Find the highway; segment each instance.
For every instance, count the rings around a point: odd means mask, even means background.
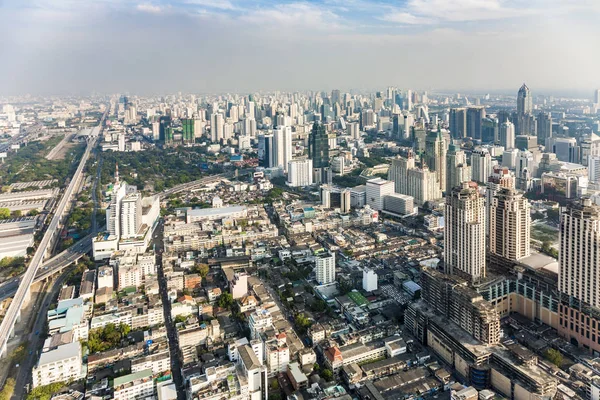
[[[83,171],[91,152],[95,145],[106,114],[105,112],[98,126],[93,129],[85,151],[80,161],[77,169],[73,177],[65,191],[58,205],[50,223],[35,253],[32,258],[26,271],[23,276],[13,299],[0,326],[0,356],[5,355],[7,348],[7,343],[17,320],[20,315],[21,309],[25,301],[29,296],[30,287],[33,283],[38,271],[42,265],[45,256],[48,250],[53,244],[55,236],[59,234],[65,212],[75,190],[79,185],[83,175]]]

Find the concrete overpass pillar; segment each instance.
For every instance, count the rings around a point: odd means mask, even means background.
[[[23,307],[28,304],[31,298],[31,287],[29,287],[26,292],[24,298]],[[19,310],[19,315],[20,317],[21,310]]]
[[[6,340],[0,349],[0,358],[2,358],[6,356],[7,354],[7,342]]]
[[[21,309],[19,309],[19,310],[16,317],[16,322],[20,322],[21,318]],[[9,336],[12,337],[14,333],[14,326],[13,324],[11,331],[11,332]]]

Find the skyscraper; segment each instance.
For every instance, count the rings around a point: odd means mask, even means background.
[[[280,126],[274,130],[273,139],[274,152],[275,160],[275,165],[283,168],[286,173],[288,169],[288,164],[292,159],[292,134],[291,127],[287,126]]]
[[[515,128],[513,123],[509,121],[505,121],[507,122],[502,123],[499,130],[499,141],[501,146],[504,146],[505,150],[509,150],[515,148]]]
[[[540,112],[537,116],[537,125],[536,123],[537,133],[536,131],[538,145],[545,145],[548,138],[552,137],[552,119],[550,113]]]
[[[533,107],[532,96],[529,88],[524,83],[518,91],[517,100],[517,112],[516,135],[528,135],[534,133],[534,121],[532,115]]]
[[[276,158],[274,146],[274,139],[272,134],[265,135],[258,135],[258,157],[260,166],[267,168],[271,168],[276,166]]]
[[[373,209],[381,212],[384,208],[384,196],[394,193],[394,182],[378,178],[367,180],[366,185],[366,198],[367,204]]]
[[[471,138],[475,140],[482,140],[482,122],[486,115],[485,108],[483,107],[469,107],[467,110],[467,123],[466,125],[467,129],[466,136]]]
[[[491,254],[515,261],[521,259],[530,255],[530,231],[531,227],[530,206],[528,200],[524,197],[522,193],[510,188],[501,188],[491,200],[489,216],[489,249]]]
[[[310,186],[313,182],[312,177],[313,168],[312,164],[312,160],[308,159],[302,160],[292,160],[288,162],[288,177],[287,182],[288,186],[292,187],[305,186]]]
[[[392,163],[388,171],[388,180],[393,181],[395,185],[395,193],[408,194],[408,170],[415,168],[415,160],[413,156],[412,151],[409,151],[406,157],[399,156],[392,160]]]
[[[436,177],[439,187],[443,193],[446,189],[446,147],[445,140],[442,135],[439,126],[437,131],[432,131],[427,134],[426,141],[426,145],[425,160],[430,170],[436,172]]]
[[[181,120],[183,129],[182,136],[182,138],[184,142],[193,142],[195,138],[194,131],[195,124],[194,123],[194,119],[188,118],[190,119],[183,119]]]
[[[466,137],[467,133],[467,126],[466,108],[453,108],[450,110],[449,121],[449,127],[452,138],[457,138],[457,139]]]
[[[329,153],[328,136],[325,129],[325,126],[315,121],[313,125],[312,131],[309,137],[309,158],[313,160],[313,168],[324,168],[329,166]]]
[[[224,137],[224,119],[222,114],[218,113],[211,114],[211,136],[212,142],[217,143],[221,141]]]
[[[491,156],[489,152],[486,148],[480,148],[473,151],[471,155],[471,159],[472,179],[477,182],[487,182],[488,178],[490,174],[491,166]]]
[[[498,140],[499,132],[499,127],[498,120],[495,118],[485,117],[482,122],[482,136],[481,140],[485,143],[494,143]]]
[[[600,89],[596,89],[594,93],[594,103],[600,105]]]
[[[446,273],[458,275],[471,280],[476,281],[486,276],[486,256],[485,203],[484,199],[479,193],[477,184],[473,182],[463,182],[461,186],[452,189],[446,198],[445,215],[444,256]]]
[[[592,203],[590,199],[585,198],[576,203],[571,203],[561,215],[559,235],[559,290],[561,294],[561,303],[559,307],[559,333],[572,343],[576,345],[583,345],[590,351],[600,352],[600,318],[596,310],[600,307],[600,274],[598,270],[600,263],[600,207]]]
[[[467,165],[466,153],[460,149],[455,143],[450,143],[446,157],[447,163],[446,186],[446,191],[451,191],[455,186],[460,186],[462,182],[466,182],[471,181],[471,167]]]

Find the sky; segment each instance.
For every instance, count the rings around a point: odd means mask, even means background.
[[[534,93],[576,91],[589,94],[600,85],[600,0],[311,0],[0,0],[0,95],[49,94],[128,93],[134,94],[251,92],[277,90],[380,90],[388,86],[421,90],[480,92],[516,91],[525,81]]]

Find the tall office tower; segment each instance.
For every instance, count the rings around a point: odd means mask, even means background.
[[[188,119],[181,119],[183,131],[182,134],[182,138],[184,142],[193,142],[195,138],[194,130],[195,124],[194,125],[194,120],[190,118],[186,118]]]
[[[406,97],[405,95],[406,103],[406,108],[408,111],[412,111],[413,105],[413,94],[411,89],[408,89],[406,92]]]
[[[471,167],[467,165],[466,153],[460,149],[455,143],[450,143],[446,157],[447,170],[446,179],[446,191],[451,191],[454,187],[461,186],[462,182],[466,182],[471,181]]]
[[[330,253],[325,251],[320,253],[316,255],[316,278],[317,282],[321,285],[327,284],[335,282],[335,253]]]
[[[467,112],[465,108],[450,108],[449,125],[450,133],[453,138],[461,139],[467,136]]]
[[[392,163],[388,171],[388,180],[393,181],[394,183],[396,193],[408,194],[408,170],[415,168],[415,160],[412,151],[409,151],[406,157],[399,156],[392,160]]]
[[[340,90],[334,89],[331,94],[331,100],[332,104],[335,104],[340,102]]]
[[[530,256],[530,231],[531,227],[530,206],[528,201],[521,192],[516,191],[515,189],[501,188],[491,200],[489,215],[489,237],[490,253],[497,256],[514,261]]]
[[[211,116],[211,138],[212,142],[217,143],[221,141],[224,137],[224,119],[222,114],[218,113],[213,113]]]
[[[258,153],[259,163],[261,167],[267,168],[271,168],[277,166],[276,162],[276,158],[274,146],[274,139],[272,134],[268,134],[264,135],[258,135]]]
[[[524,83],[518,91],[517,100],[517,118],[516,131],[517,135],[525,135],[534,134],[531,115],[532,117],[533,107],[532,96],[529,88],[525,84]]]
[[[550,137],[546,142],[546,152],[550,152],[556,154],[559,161],[574,163],[580,163],[580,149],[575,138],[566,138]]]
[[[413,197],[415,204],[422,207],[429,201],[437,200],[442,198],[442,192],[440,191],[435,172],[429,170],[427,166],[422,167],[424,168],[413,168],[408,170],[407,177],[407,188],[406,193],[402,193]]]
[[[256,132],[256,120],[248,117],[243,120],[244,124],[244,128],[243,130],[245,135],[250,137],[254,137]]]
[[[531,180],[536,176],[537,170],[538,165],[534,158],[532,153],[527,150],[520,150],[517,155],[515,171],[516,177],[516,186],[521,190],[529,190],[531,184]]]
[[[499,127],[498,120],[495,118],[485,117],[482,122],[482,136],[481,140],[485,143],[494,143],[498,141],[499,133]]]
[[[340,210],[342,214],[346,214],[350,212],[351,208],[352,199],[351,190],[347,188],[342,191],[340,195]]]
[[[141,194],[137,192],[128,194],[122,199],[121,204],[120,226],[121,232],[120,234],[121,238],[129,238],[136,237],[142,224],[142,213]]]
[[[160,125],[160,129],[159,140],[164,141],[166,140],[166,130],[171,127],[171,118],[172,117],[164,115],[166,116],[161,116],[159,119]]]
[[[593,204],[589,198],[583,198],[579,202],[569,204],[561,214],[559,234],[559,280],[558,284],[561,295],[561,303],[559,307],[559,334],[567,338],[574,344],[586,347],[588,351],[600,352],[600,318],[596,310],[600,307],[600,274],[598,270],[600,263],[600,206]]]
[[[352,139],[356,140],[360,139],[360,133],[359,124],[356,122],[351,122],[347,123],[347,132],[352,138]]]
[[[584,166],[588,166],[588,160],[590,156],[600,156],[600,137],[592,132],[589,136],[583,138],[580,143],[580,161]]]
[[[590,155],[588,158],[588,166],[587,164],[588,172],[588,177],[589,181],[595,184],[600,184],[600,155]]]
[[[490,174],[491,166],[491,156],[488,150],[484,148],[480,148],[473,151],[471,155],[471,159],[472,179],[477,182],[487,182],[488,178]]]
[[[499,141],[501,146],[504,146],[505,150],[509,150],[515,148],[515,128],[513,123],[509,121],[505,121],[500,127],[499,134]]]
[[[436,177],[439,187],[442,192],[446,191],[446,145],[445,140],[442,135],[439,126],[437,131],[432,131],[427,134],[426,141],[425,161],[430,169],[436,173]]]
[[[510,111],[502,110],[497,113],[498,124],[500,125],[507,121],[512,122],[511,115]]]
[[[232,105],[229,110],[229,116],[232,122],[234,123],[239,121],[239,109],[237,105]]]
[[[374,112],[371,108],[367,110],[363,110],[360,114],[360,118],[361,130],[365,130],[365,127],[371,127],[375,126],[375,119],[376,117]]]
[[[329,166],[329,153],[328,136],[325,129],[325,126],[315,121],[312,128],[312,131],[309,137],[309,157],[313,162],[313,168],[324,168]]]
[[[475,140],[482,140],[482,121],[486,116],[485,107],[469,107],[467,110],[467,132],[466,136],[471,138]]]
[[[125,136],[124,132],[122,132],[118,134],[118,151],[123,152],[125,151]]]
[[[273,138],[273,142],[275,158],[275,165],[283,168],[284,172],[287,172],[288,164],[292,159],[292,132],[291,127],[287,126],[280,126],[274,130]]]
[[[309,186],[313,184],[312,174],[313,172],[313,167],[312,160],[308,159],[302,160],[292,160],[288,162],[288,177],[287,182],[288,186],[292,187],[296,187]]]
[[[410,139],[410,128],[413,126],[414,120],[413,114],[407,113],[403,116],[404,120],[404,129],[402,133],[402,139],[406,140]]]
[[[367,203],[373,210],[380,211],[384,210],[384,197],[394,193],[394,182],[378,178],[367,180],[366,185],[366,197]]]
[[[594,104],[596,104],[600,105],[600,89],[596,89],[594,93]]]
[[[485,205],[484,199],[479,193],[477,184],[473,182],[463,182],[461,186],[452,189],[446,198],[445,215],[444,256],[446,273],[458,275],[471,280],[476,281],[486,276],[486,258]]]
[[[256,119],[255,118],[255,105],[254,101],[249,101],[247,104],[246,114],[246,118]]]
[[[539,112],[537,116],[537,122],[536,126],[537,130],[536,135],[537,133],[537,141],[538,145],[545,145],[548,138],[552,137],[552,121],[551,114],[543,112]]]

